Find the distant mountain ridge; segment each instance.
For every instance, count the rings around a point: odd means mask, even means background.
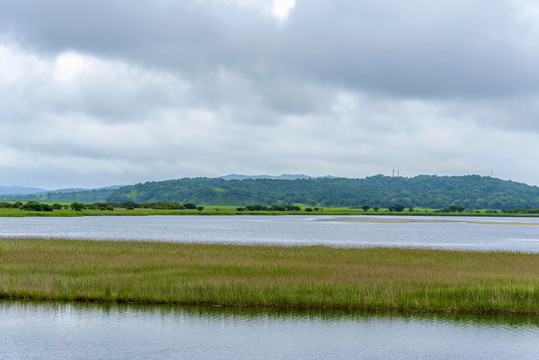
[[[55,193],[63,193],[84,192],[92,191],[105,190],[114,190],[124,186],[126,185],[113,185],[111,186],[93,188],[87,189],[89,188],[67,188],[51,190],[46,192]]]
[[[367,205],[371,206],[388,207],[399,203],[407,207],[444,208],[454,204],[467,208],[480,209],[507,209],[531,207],[539,207],[539,187],[510,181],[476,175],[460,176],[444,176],[422,175],[410,178],[377,175],[361,179],[337,178],[300,178],[293,180],[286,180],[269,178],[243,178],[226,180],[222,178],[188,178],[131,185],[117,189],[106,200],[112,202],[134,201],[139,203],[148,202],[191,202],[203,205],[231,205],[235,206],[254,205],[302,204],[324,207],[343,207]]]
[[[44,191],[29,193],[22,193],[0,194],[0,199],[6,200],[29,201],[27,200],[48,201],[68,201],[91,202],[105,202],[106,198],[110,196],[117,189],[123,187],[120,185],[113,185],[115,186],[110,186],[91,189],[84,189],[76,188],[60,189],[52,191],[42,190]]]
[[[0,195],[9,194],[32,194],[44,192],[47,192],[47,190],[40,188],[29,187],[19,186],[0,186]]]

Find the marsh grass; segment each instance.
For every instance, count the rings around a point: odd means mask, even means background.
[[[0,242],[0,298],[17,299],[119,302],[119,303],[217,305],[309,308],[386,309],[428,311],[454,311],[539,313],[539,254],[527,254],[507,252],[484,252],[383,248],[335,248],[320,246],[303,246],[299,247],[139,242],[121,242],[16,238],[2,238]]]
[[[89,216],[139,216],[162,215],[267,215],[307,215],[311,216],[324,215],[336,216],[345,215],[372,215],[389,216],[396,215],[413,217],[416,216],[435,216],[442,217],[455,216],[478,217],[539,217],[539,214],[501,213],[487,213],[483,212],[477,213],[440,213],[433,210],[427,211],[405,212],[390,212],[386,209],[382,209],[377,212],[370,210],[366,212],[360,209],[338,208],[323,208],[322,210],[309,212],[304,210],[300,211],[238,211],[237,207],[229,206],[206,206],[203,211],[191,210],[142,209],[129,210],[123,209],[116,209],[112,211],[94,210],[85,209],[81,211],[67,210],[56,210],[47,212],[43,211],[26,211],[15,208],[0,208],[0,217],[66,217]]]

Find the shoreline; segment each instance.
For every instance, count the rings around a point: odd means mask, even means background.
[[[301,211],[238,211],[231,209],[216,209],[206,209],[202,211],[190,210],[148,210],[144,209],[130,210],[125,210],[119,209],[112,211],[90,210],[75,211],[71,210],[56,210],[48,212],[44,211],[25,211],[17,209],[0,209],[0,217],[69,217],[98,216],[209,216],[251,216],[255,215],[274,216],[292,215],[297,216],[366,216],[389,217],[398,216],[411,218],[420,216],[443,217],[467,217],[472,218],[476,217],[509,218],[519,217],[530,218],[538,218],[539,214],[531,213],[504,213],[500,212],[496,213],[443,213],[431,211],[399,212],[377,212],[371,211],[365,212],[361,210],[349,209],[340,209],[324,210],[315,212]]]
[[[292,246],[141,242],[133,241],[100,241],[26,238],[0,238],[0,299],[92,302],[138,304],[155,304],[269,308],[328,309],[386,311],[539,314],[539,254],[495,251],[484,252],[401,248],[337,248],[322,246]]]

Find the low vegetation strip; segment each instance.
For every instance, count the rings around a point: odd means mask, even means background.
[[[11,299],[122,302],[153,304],[189,304],[235,306],[414,310],[419,311],[463,311],[488,312],[539,313],[539,254],[530,254],[506,252],[482,252],[385,248],[335,248],[320,246],[303,246],[299,247],[141,242],[122,242],[19,238],[1,238],[0,243],[0,298]]]

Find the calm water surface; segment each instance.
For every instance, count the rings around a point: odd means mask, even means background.
[[[0,237],[17,236],[53,237],[104,240],[125,240],[191,242],[205,242],[295,245],[322,244],[333,246],[387,246],[487,250],[506,250],[528,252],[539,252],[539,218],[490,218],[470,217],[342,216],[338,217],[322,216],[143,216],[108,216],[104,217],[51,218],[0,218]]]
[[[51,303],[0,302],[0,358],[4,360],[21,359],[335,359],[539,359],[539,316],[414,314],[380,313],[373,314],[318,311],[296,311],[244,310],[221,308],[115,306]]]

